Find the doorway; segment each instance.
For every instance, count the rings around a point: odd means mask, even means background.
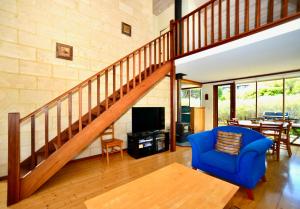
[[[213,108],[214,115],[212,116],[214,117],[213,121],[214,127],[227,125],[227,120],[229,120],[233,118],[235,118],[236,107],[235,92],[235,83],[230,83],[228,84],[224,84],[214,85],[213,89],[214,93],[213,100],[214,103]]]

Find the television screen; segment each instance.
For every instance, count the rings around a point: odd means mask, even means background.
[[[133,107],[132,110],[132,132],[135,133],[139,132],[152,131],[165,129],[165,108],[163,107]]]

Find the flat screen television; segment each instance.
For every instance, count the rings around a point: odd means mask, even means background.
[[[163,107],[133,107],[132,110],[132,132],[134,133],[150,131],[162,130],[165,129],[165,108]]]

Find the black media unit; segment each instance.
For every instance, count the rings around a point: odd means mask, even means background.
[[[143,157],[162,152],[169,150],[169,132],[161,131],[156,131],[152,132],[147,132],[133,133],[129,133],[127,134],[128,146],[127,150],[129,155],[137,159]]]

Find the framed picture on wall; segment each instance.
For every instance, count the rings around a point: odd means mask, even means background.
[[[56,43],[56,58],[59,58],[68,60],[72,60],[73,58],[73,46],[68,45],[60,43]]]
[[[122,34],[124,34],[131,37],[131,25],[127,24],[123,22],[122,23],[121,28]]]

